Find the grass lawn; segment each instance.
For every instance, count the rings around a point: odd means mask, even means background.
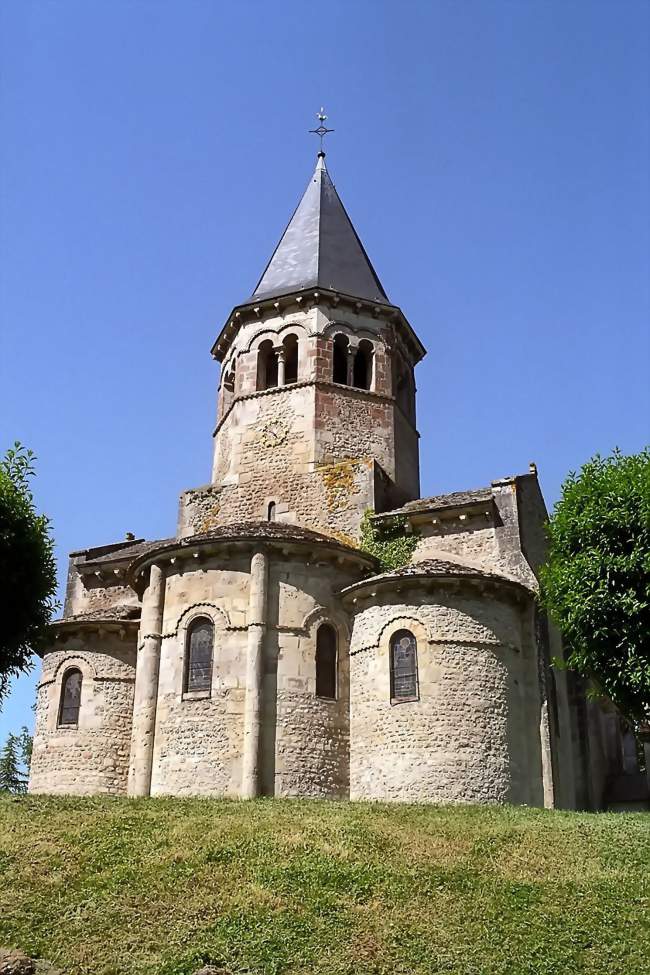
[[[236,801],[144,799],[0,798],[0,946],[20,948],[31,955],[45,957],[71,975],[188,975],[205,963],[220,964],[227,973],[354,975],[456,973],[460,975],[646,975],[650,970],[650,814],[575,814],[515,808],[361,804],[282,800]]]

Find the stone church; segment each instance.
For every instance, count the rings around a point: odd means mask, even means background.
[[[426,350],[400,308],[389,300],[330,178],[322,150],[312,177],[251,297],[234,308],[211,349],[221,366],[211,483],[181,494],[176,534],[160,541],[133,538],[74,551],[70,557],[64,613],[42,662],[30,790],[48,793],[253,797],[263,795],[381,800],[499,802],[590,808],[601,806],[612,738],[606,729],[617,717],[592,707],[580,684],[550,662],[562,656],[561,640],[536,607],[537,569],[544,557],[546,512],[534,464],[525,474],[500,478],[479,489],[420,498],[415,370]],[[388,571],[360,544],[363,517],[376,538],[407,539],[411,560]]]

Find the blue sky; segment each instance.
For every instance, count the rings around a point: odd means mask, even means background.
[[[476,487],[537,462],[549,507],[557,498],[564,475],[598,451],[638,451],[648,440],[649,422],[649,4],[590,0],[403,2],[332,0],[327,5],[286,2],[7,0],[0,8],[0,450],[18,438],[38,453],[37,501],[53,520],[62,582],[68,550],[123,538],[126,530],[151,538],[169,536],[175,525],[177,495],[183,488],[208,482],[218,369],[208,350],[231,308],[249,295],[311,173],[318,141],[308,132],[322,103],[329,114],[328,168],[391,299],[402,308],[430,352],[418,370],[423,494]],[[0,741],[31,716],[36,671],[16,684],[0,718]]]

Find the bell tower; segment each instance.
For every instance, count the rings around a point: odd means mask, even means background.
[[[179,534],[190,535],[224,524],[280,520],[355,541],[365,509],[386,510],[419,496],[419,462],[416,423],[414,368],[426,352],[398,306],[391,304],[330,178],[321,147],[313,176],[250,298],[232,310],[211,351],[221,365],[212,484],[181,495]]]

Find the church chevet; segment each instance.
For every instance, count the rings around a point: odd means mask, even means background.
[[[30,782],[31,793],[251,797],[264,796],[420,802],[516,803],[542,807],[601,808],[619,745],[618,714],[590,700],[581,681],[552,662],[562,658],[562,640],[536,605],[538,567],[544,558],[546,511],[534,465],[521,475],[498,478],[482,488],[420,498],[415,371],[426,350],[402,310],[389,299],[333,184],[321,147],[312,177],[253,293],[231,311],[211,350],[221,367],[211,483],[186,490],[180,497],[175,535],[158,541],[132,537],[71,552],[63,618],[54,624],[49,649],[43,654]],[[384,538],[387,549],[406,552],[406,565],[378,561]]]

